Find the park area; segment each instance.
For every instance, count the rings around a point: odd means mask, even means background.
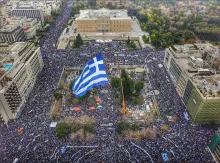
[[[154,103],[150,100],[146,98],[146,92],[142,90],[146,88],[144,78],[147,75],[145,69],[133,66],[129,71],[122,70],[123,86],[124,86],[125,98],[127,105],[127,115],[118,114],[121,108],[120,80],[116,76],[111,78],[110,85],[106,85],[104,89],[94,88],[85,95],[79,98],[75,98],[72,89],[74,79],[81,73],[81,67],[66,67],[64,68],[59,81],[59,89],[54,94],[54,101],[50,113],[52,119],[57,122],[55,129],[55,135],[59,138],[63,138],[67,136],[71,139],[83,142],[90,142],[94,140],[97,133],[100,128],[104,128],[112,132],[118,141],[125,140],[133,140],[140,141],[144,139],[155,139],[157,132],[154,125],[156,119],[158,115],[154,108]],[[162,131],[168,131],[168,125],[164,124],[166,126],[162,126]],[[110,122],[104,123],[105,119],[108,119],[111,114],[113,114]],[[106,114],[106,118],[99,119],[99,114]],[[114,117],[116,113],[117,117]],[[113,67],[112,71],[114,71]]]

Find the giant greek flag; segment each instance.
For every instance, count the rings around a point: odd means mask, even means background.
[[[78,78],[77,77],[73,85],[72,90],[75,95],[75,97],[80,97],[86,94],[86,92],[92,89],[93,87],[98,86],[105,84],[108,84],[108,81],[104,66],[102,55],[101,53],[99,54],[88,62],[85,66],[82,72]]]

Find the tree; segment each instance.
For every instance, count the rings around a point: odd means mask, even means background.
[[[183,35],[184,37],[185,42],[194,43],[195,43],[196,39],[196,37],[195,33],[189,30],[185,30]]]
[[[76,99],[78,99],[80,103],[84,101],[84,100],[90,96],[90,91],[88,91],[85,95],[78,98]]]
[[[127,44],[130,44],[131,40],[130,42],[130,37],[128,36]]]
[[[93,88],[92,92],[95,96],[96,95],[98,94],[98,90],[95,88]]]
[[[72,116],[68,116],[64,118],[64,123],[70,126],[74,123],[74,118]]]
[[[144,82],[142,81],[140,81],[136,83],[135,86],[135,90],[136,94],[138,94],[139,95],[141,90],[141,88],[142,90],[144,86]]]
[[[107,8],[112,9],[115,7],[113,5],[112,2],[108,2],[107,7]]]
[[[156,49],[160,49],[161,47],[161,41],[157,39],[153,39],[152,38],[151,43]]]
[[[157,88],[160,88],[161,84],[160,86],[160,82],[157,82]]]
[[[52,16],[55,17],[59,15],[59,11],[57,10],[52,10],[51,13]]]
[[[136,123],[132,123],[124,120],[122,121],[120,121],[120,122],[116,124],[116,132],[120,133],[119,134],[123,133],[123,131],[129,130],[136,131],[140,130],[140,125]]]
[[[147,71],[143,71],[141,74],[142,80],[144,80],[146,76],[147,73],[145,72]]]
[[[131,40],[130,45],[130,46],[132,49],[136,49],[136,45],[133,40],[132,42]]]
[[[167,132],[168,132],[169,128],[170,127],[166,124],[164,124],[161,126],[161,130]]]
[[[155,31],[159,30],[159,28],[157,24],[155,23],[148,23],[146,24],[147,28],[147,31],[151,32],[149,31],[153,30],[157,30]]]
[[[95,126],[91,124],[87,124],[83,126],[84,132],[95,133]]]
[[[55,92],[54,94],[54,98],[59,101],[60,100],[62,99],[63,95],[59,92]]]
[[[125,99],[131,99],[132,97],[132,96],[134,89],[134,85],[135,83],[133,79],[129,78],[125,70],[124,69],[121,70],[122,72],[121,71],[122,75],[122,80],[124,95]]]
[[[142,38],[145,44],[149,43],[149,37],[146,37],[146,35],[143,35]]]
[[[162,46],[163,48],[170,47],[172,44],[173,46],[174,40],[171,32],[167,32],[167,33],[162,34],[162,38],[163,42]]]
[[[58,124],[57,125],[55,131],[55,133],[58,138],[62,138],[68,135],[70,131],[70,129],[68,125],[69,124],[67,124],[63,122]]]
[[[159,15],[157,16],[162,16],[162,12],[161,9],[153,9],[152,12],[152,14]]]
[[[75,82],[71,81],[69,85],[69,89],[71,89],[72,91],[73,83]]]
[[[82,44],[83,46],[83,41],[80,34],[79,33],[76,37],[74,44],[74,47],[77,48],[79,48]]]
[[[139,12],[138,11],[137,17],[140,22],[146,23],[148,21],[147,17],[148,18],[146,14]]]

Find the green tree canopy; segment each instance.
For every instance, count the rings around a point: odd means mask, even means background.
[[[125,70],[123,68],[121,71],[122,75],[122,79],[123,87],[124,95],[125,99],[131,99],[132,97],[132,95],[134,91],[134,87],[135,81],[133,79],[129,78]]]
[[[57,100],[61,100],[63,97],[63,95],[59,92],[55,92],[54,94],[54,98]]]
[[[184,32],[184,36],[183,34],[185,41],[186,42],[194,43],[196,41],[196,37],[195,33],[189,30],[185,30]]]
[[[76,37],[74,44],[74,47],[77,48],[79,48],[82,44],[83,46],[83,41],[80,34],[79,33]]]
[[[120,88],[120,78],[113,77],[112,79],[111,77],[111,83],[110,81],[112,88],[117,88],[115,89]]]
[[[55,133],[58,138],[62,138],[66,136],[70,133],[70,127],[67,125],[69,124],[67,124],[63,122],[58,124],[57,125],[55,129]]]
[[[144,86],[144,82],[142,81],[138,81],[140,82],[136,82],[135,87],[136,94],[137,92],[139,94],[141,90],[141,88],[142,90]]]
[[[136,131],[140,130],[140,125],[136,124],[138,123],[133,123],[126,121],[122,120],[124,121],[120,121],[120,122],[116,124],[116,132],[120,133],[120,135],[123,131],[128,130]]]

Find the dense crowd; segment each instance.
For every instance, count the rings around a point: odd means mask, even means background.
[[[164,51],[158,52],[150,48],[138,48],[138,50],[124,51],[118,42],[114,41],[104,45],[91,41],[88,45],[76,50],[65,50],[59,51],[54,49],[60,34],[65,27],[69,19],[72,5],[72,1],[69,1],[62,14],[58,16],[55,22],[51,27],[49,31],[40,42],[41,50],[45,65],[42,71],[39,75],[34,88],[26,105],[24,110],[19,118],[9,122],[7,127],[0,128],[0,162],[5,163],[12,162],[16,157],[21,162],[89,162],[93,163],[110,162],[153,162],[158,163],[162,161],[160,152],[164,151],[168,153],[171,162],[184,162],[191,163],[212,162],[212,158],[209,152],[205,149],[214,131],[200,126],[193,126],[187,123],[183,117],[184,107],[164,67],[157,66],[163,63]],[[103,53],[106,70],[109,77],[111,76],[109,69],[111,64],[116,64],[115,49],[120,52],[124,52],[125,56],[120,58],[121,64],[139,65],[137,64],[147,65],[149,72],[146,78],[150,85],[150,90],[159,89],[160,94],[156,96],[160,113],[166,115],[168,110],[172,109],[172,114],[178,117],[177,122],[169,124],[170,131],[165,134],[157,134],[157,138],[152,140],[143,140],[139,143],[129,140],[118,140],[114,131],[115,123],[121,118],[120,111],[120,106],[114,103],[114,96],[109,84],[98,88],[100,98],[101,97],[103,109],[92,111],[88,110],[88,105],[86,99],[80,106],[82,111],[75,113],[68,108],[62,111],[61,115],[55,120],[58,121],[68,115],[76,117],[86,114],[95,118],[97,123],[96,128],[95,139],[88,143],[83,143],[78,141],[74,141],[67,137],[63,139],[58,139],[54,133],[54,128],[50,128],[50,124],[53,120],[50,117],[49,113],[50,107],[53,101],[53,94],[57,89],[58,81],[64,66],[83,66],[91,58],[101,52]],[[68,148],[65,154],[60,154],[60,148],[67,145],[72,146],[90,146],[88,147],[76,147]],[[164,120],[158,119],[155,124],[158,131]],[[21,127],[25,128],[22,132],[18,134],[17,130]],[[87,54],[91,57],[81,57],[82,52]],[[101,124],[113,124],[106,128]],[[160,82],[160,88],[157,88],[157,82]],[[138,147],[133,144],[134,142]]]

